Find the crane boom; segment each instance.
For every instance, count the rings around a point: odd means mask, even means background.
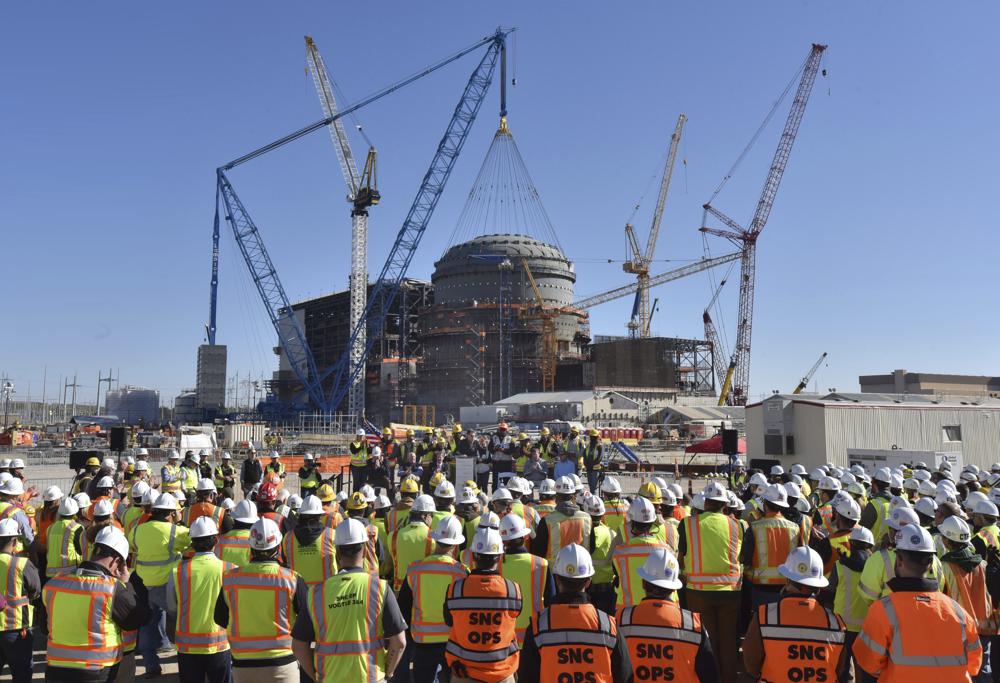
[[[793,391],[792,394],[799,394],[807,387],[813,376],[819,367],[826,358],[828,354],[827,352],[823,352],[817,361],[812,366]]]
[[[681,137],[686,118],[685,114],[681,113],[678,117],[676,125],[672,135],[668,155],[665,163],[657,201],[652,220],[644,257],[647,266],[652,260],[657,242],[673,171]]]
[[[323,111],[327,118],[335,116],[339,110],[324,60],[312,38],[305,35],[307,68],[312,76]],[[360,179],[352,149],[342,124],[342,119],[338,118],[333,120],[327,125],[349,193],[348,200],[352,201],[360,183]]]

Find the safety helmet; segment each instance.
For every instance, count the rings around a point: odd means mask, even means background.
[[[855,522],[861,519],[861,510],[859,504],[852,498],[848,496],[846,497],[838,497],[834,502],[833,507],[836,512],[842,516]]]
[[[438,484],[445,480],[445,475],[441,472],[437,472],[429,479],[429,484],[432,488],[436,488]]]
[[[89,457],[86,461],[84,465],[88,467],[95,466],[99,467],[101,463],[97,457]],[[9,460],[7,465],[3,465],[0,461],[0,467],[9,467]]]
[[[919,482],[928,481],[931,479],[931,474],[927,470],[919,469],[913,472],[913,477],[919,481]]]
[[[600,433],[598,429],[594,428],[593,428],[588,431],[588,436],[593,437],[599,437]]]
[[[124,560],[127,560],[129,553],[129,545],[123,532],[113,525],[109,525],[99,530],[95,538],[95,544],[104,546],[112,550]]]
[[[903,481],[903,486],[904,490],[914,492],[918,490],[919,488],[920,481],[914,477],[910,477]]]
[[[477,494],[480,493],[480,490],[477,483],[472,479],[463,481],[463,487],[469,488],[473,490],[473,492]]]
[[[138,472],[149,471],[149,464],[145,461],[140,461],[136,464],[135,471]]]
[[[411,512],[416,513],[432,513],[436,511],[436,507],[432,497],[430,495],[423,494],[416,497],[411,508]]]
[[[641,497],[636,497],[631,503],[626,515],[627,521],[643,524],[649,524],[654,523],[657,519],[656,511],[652,504],[648,499]]]
[[[19,458],[15,458],[10,462],[9,469],[22,469],[25,467],[25,463],[23,459]]]
[[[364,544],[368,542],[368,534],[365,525],[359,520],[355,518],[346,518],[337,525],[334,534],[334,542],[335,546],[343,546]]]
[[[576,425],[572,425],[570,428],[570,432],[571,434],[576,433],[574,434],[579,434],[580,430],[580,427]]]
[[[526,526],[523,519],[520,515],[511,514],[504,517],[499,523],[499,532],[502,540],[506,542],[522,538],[530,535],[531,531]]]
[[[839,480],[842,486],[847,486],[860,480],[861,479],[850,472],[844,472],[840,475]]]
[[[384,436],[393,436],[393,431],[391,427],[387,426],[383,428],[382,432]]]
[[[988,500],[977,502],[975,509],[972,511],[976,514],[993,517],[995,518],[1000,516],[1000,512],[998,512],[998,506]]]
[[[852,495],[859,497],[863,497],[867,496],[867,492],[864,486],[861,483],[855,482],[846,487],[846,492]]]
[[[716,480],[710,480],[702,491],[705,501],[711,500],[726,503],[728,502],[727,490],[721,482]]]
[[[978,481],[978,478],[976,474],[970,471],[962,471],[959,476],[959,480],[966,483]]]
[[[785,474],[784,468],[780,465],[773,465],[770,469],[770,476],[780,476]]]
[[[818,468],[814,468],[809,474],[809,479],[817,482],[821,481],[823,477],[827,476],[824,468],[820,467]]]
[[[583,546],[576,544],[570,544],[562,548],[557,555],[554,568],[552,570],[555,575],[570,579],[587,578],[593,576],[594,570],[591,554]]]
[[[890,470],[886,467],[877,468],[872,478],[874,481],[878,481],[887,484],[891,484],[892,475]]]
[[[455,515],[448,515],[439,521],[431,536],[434,541],[441,544],[457,546],[465,542],[465,538],[462,532],[462,523]]]
[[[200,455],[197,453],[192,452],[188,452],[188,454],[187,454],[192,462],[197,464],[200,463]]]
[[[215,522],[211,517],[206,515],[198,518],[192,523],[189,533],[190,538],[200,538],[204,537],[215,536],[219,534],[219,530]]]
[[[909,502],[905,497],[901,496],[893,495],[890,499],[889,505],[891,510],[897,507],[912,507]]]
[[[837,491],[841,490],[841,484],[838,480],[828,476],[823,476],[819,481],[818,490]]]
[[[256,499],[261,502],[274,502],[277,498],[277,485],[271,481],[265,481],[260,487],[257,493]]]
[[[322,484],[317,489],[315,495],[324,503],[332,503],[336,498],[336,494],[333,488],[330,484]]]
[[[900,529],[897,535],[896,547],[897,551],[907,551],[920,553],[935,554],[936,550],[934,542],[929,532],[921,527],[917,524],[907,524],[907,525]]]
[[[983,501],[988,501],[988,496],[980,491],[973,491],[968,493],[964,501],[963,506],[967,511],[973,512],[978,504]]]
[[[919,496],[926,497],[935,497],[937,494],[937,487],[929,481],[919,481],[917,492]]]
[[[299,517],[315,515],[321,515],[325,513],[325,511],[320,500],[317,496],[311,495],[304,498],[298,510]]]
[[[156,499],[153,505],[153,509],[176,511],[178,508],[178,503],[176,498],[169,493],[161,493]]]
[[[749,486],[767,486],[768,482],[766,477],[763,473],[755,472],[751,476],[748,482]]]
[[[670,490],[674,495],[677,501],[679,501],[684,497],[683,491],[680,485],[676,483],[669,483],[666,488]]]
[[[691,507],[700,511],[704,511],[705,507],[705,500],[703,492],[698,492],[691,497]]]
[[[89,508],[91,504],[91,499],[89,495],[84,492],[77,493],[73,497],[79,505],[81,509]]]
[[[795,474],[789,474],[788,476],[790,483],[793,483],[799,486],[801,486],[804,482],[803,478],[799,475]]]
[[[539,495],[543,497],[548,497],[556,495],[556,481],[547,478],[542,481],[539,486]]]
[[[298,511],[301,507],[303,501],[302,497],[296,494],[291,494],[287,499],[286,503],[289,508],[294,511]]]
[[[406,429],[406,433],[405,431],[407,437],[412,437],[416,434],[415,433],[413,429]]]
[[[499,529],[500,519],[497,513],[487,509],[480,517],[477,526],[480,528],[488,527],[490,528]]]
[[[800,499],[802,496],[800,487],[796,483],[792,482],[784,483],[784,488],[788,499]]]
[[[400,491],[403,494],[415,494],[419,493],[419,487],[418,483],[415,479],[407,477],[401,482]]]
[[[478,501],[478,497],[475,491],[468,487],[463,487],[459,495],[457,502],[458,505],[475,505]]]
[[[365,437],[366,433],[364,429],[360,428],[356,430],[356,436],[361,438]]]
[[[600,517],[607,513],[604,502],[597,496],[590,495],[585,502],[585,511],[593,517]]]
[[[485,555],[501,555],[503,552],[503,541],[500,530],[490,527],[479,526],[476,531],[469,547],[474,554]]]
[[[933,498],[924,497],[917,500],[914,506],[915,511],[930,518],[934,517],[938,506],[937,505]]]
[[[792,582],[811,587],[820,588],[826,587],[829,583],[824,574],[824,568],[822,559],[816,551],[806,546],[801,546],[792,550],[788,555],[784,563],[777,568],[777,572]]]
[[[491,498],[491,502],[512,502],[513,498],[511,495],[509,490],[503,487],[500,487],[494,491]]]
[[[53,485],[46,488],[43,493],[42,498],[43,502],[53,502],[63,498],[63,493],[58,486]]]
[[[6,518],[0,521],[0,538],[8,538],[20,536],[20,526],[17,521],[11,518]]]
[[[791,474],[795,474],[800,476],[804,476],[808,473],[804,466],[798,463],[794,463],[791,467],[789,471]]]
[[[198,481],[196,491],[201,492],[207,491],[216,492],[217,488],[212,480],[207,478],[203,478]]]
[[[856,476],[860,477],[862,475],[866,473],[863,466],[859,464],[854,464],[849,467],[849,471]]]
[[[114,505],[110,499],[105,498],[100,500],[94,505],[93,514],[94,518],[101,517],[106,517],[111,516],[114,512]]]
[[[651,481],[649,481],[642,484],[639,489],[638,494],[641,497],[648,500],[653,504],[658,505],[662,503],[662,496],[660,488],[656,484]]]
[[[60,504],[58,512],[60,516],[65,517],[75,516],[79,511],[79,505],[73,497],[69,497],[62,500]]]
[[[458,434],[462,432],[462,428],[461,424],[457,423],[453,424],[452,429],[453,434]]]
[[[849,536],[849,540],[857,542],[865,543],[874,547],[874,537],[870,529],[860,525],[856,525],[851,531]]]
[[[380,510],[390,508],[392,504],[388,497],[388,496],[381,494],[376,497],[374,504],[374,510]]]
[[[145,491],[142,496],[141,504],[143,507],[148,506],[152,506],[159,494],[159,492],[154,488],[151,487]]]
[[[674,554],[670,549],[658,547],[652,549],[647,556],[645,562],[635,571],[643,580],[661,588],[669,590],[680,590],[683,585],[680,579],[680,567]]]
[[[787,498],[787,494],[783,486],[775,484],[771,484],[765,489],[763,497],[765,501],[779,507],[785,508],[789,507]]]
[[[96,484],[95,488],[99,489],[106,488],[114,488],[114,480],[109,476],[104,476],[99,479]]]
[[[349,498],[347,504],[347,510],[366,510],[369,504],[363,492],[359,491],[355,491]]]
[[[678,504],[678,500],[673,491],[669,486],[661,489],[661,505],[670,506],[674,506]]]
[[[577,474],[574,473],[569,475],[569,478],[573,481],[574,485],[574,492],[578,492],[584,488],[584,485],[581,479]]]
[[[543,436],[549,436],[551,432],[549,428],[547,427],[543,427],[540,431],[540,435]]]
[[[250,545],[253,550],[264,551],[270,550],[276,548],[280,543],[282,538],[278,524],[269,518],[264,517],[258,519],[252,526],[250,530]]]
[[[571,477],[563,476],[556,481],[556,493],[564,495],[570,495],[576,493],[576,486]]]
[[[915,511],[909,507],[897,507],[890,512],[888,520],[888,524],[890,528],[896,531],[900,530],[905,526],[910,524],[919,525],[919,519]]]
[[[946,538],[956,543],[969,544],[971,541],[971,533],[969,525],[962,518],[953,515],[944,520],[938,527],[938,531]]]
[[[999,504],[997,505],[1000,506],[1000,487],[993,487],[988,494],[988,499],[995,504]]]
[[[435,488],[433,494],[435,498],[454,499],[456,496],[455,487],[450,481],[444,480],[439,483]]]
[[[247,500],[243,500],[236,505],[232,512],[234,520],[243,523],[255,523],[258,519],[257,510],[255,504],[251,501]]]
[[[729,493],[730,495],[729,507],[733,510],[737,512],[743,512],[745,509],[745,504],[734,492],[730,491]]]
[[[370,503],[370,504],[375,502],[376,496],[374,488],[367,484],[365,484],[359,488],[359,492],[360,492],[364,495],[366,502]]]
[[[231,454],[227,451],[222,452],[222,459],[225,460],[231,460],[232,458]]]

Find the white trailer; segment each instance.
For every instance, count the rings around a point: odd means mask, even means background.
[[[919,462],[923,462],[929,469],[934,470],[938,469],[942,462],[947,461],[956,473],[963,468],[963,458],[961,452],[924,451],[895,449],[870,449],[848,448],[847,452],[849,465],[860,464],[871,477],[879,467],[887,467],[891,469],[897,467],[910,467]]]

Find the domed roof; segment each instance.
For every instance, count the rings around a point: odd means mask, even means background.
[[[471,240],[450,247],[435,266],[439,267],[453,261],[467,262],[472,255],[496,255],[500,256],[550,259],[568,261],[567,256],[557,247],[540,241],[527,235],[512,234],[494,234],[478,236]]]

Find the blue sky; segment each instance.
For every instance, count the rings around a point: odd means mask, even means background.
[[[60,376],[79,371],[84,397],[94,394],[98,368],[119,368],[121,382],[156,387],[168,398],[194,382],[195,355],[207,317],[215,166],[320,117],[319,106],[304,64],[303,34],[313,34],[340,86],[352,101],[464,46],[501,24],[519,28],[512,64],[519,82],[510,92],[510,124],[564,246],[577,264],[579,294],[592,294],[628,281],[614,260],[624,258],[623,224],[659,166],[678,112],[689,116],[658,249],[661,260],[701,257],[700,209],[815,41],[830,44],[774,210],[759,244],[751,394],[790,389],[823,350],[831,355],[817,375],[818,387],[856,388],[858,376],[904,367],[916,371],[997,374],[999,356],[993,279],[997,246],[996,163],[1000,101],[992,82],[999,63],[992,45],[1000,11],[991,3],[651,2],[512,2],[388,2],[349,11],[343,2],[7,3],[0,13],[0,83],[5,95],[0,133],[0,232],[4,237],[5,314],[0,337],[0,368],[37,397],[46,364],[51,395]],[[323,131],[234,171],[231,178],[261,229],[290,298],[301,299],[346,287],[350,225],[343,185],[329,138]],[[360,121],[379,150],[382,203],[371,212],[370,269],[378,271],[474,62],[468,58],[362,112]],[[229,371],[260,375],[272,370],[274,337],[229,233],[223,240],[218,342],[230,345]],[[496,96],[490,95],[409,273],[426,278],[444,248],[496,125]],[[654,332],[674,336],[701,336],[701,310],[712,294],[704,274],[660,289]],[[787,108],[783,109],[715,205],[743,222],[751,216]],[[621,335],[632,301],[624,300],[592,310],[593,332]],[[728,338],[735,338],[736,277],[722,297]],[[645,238],[655,186],[636,219]]]

